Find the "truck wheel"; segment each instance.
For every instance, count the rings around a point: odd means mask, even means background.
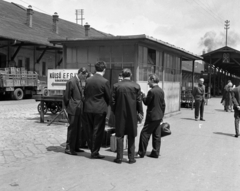
[[[13,93],[13,99],[18,100],[19,100],[23,99],[24,95],[24,93],[22,89],[20,88],[16,88]]]
[[[44,103],[43,113],[46,114],[48,109],[45,102]],[[39,113],[41,113],[41,103],[39,103],[37,108]]]

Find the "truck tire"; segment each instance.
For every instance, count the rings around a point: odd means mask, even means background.
[[[19,100],[23,99],[24,95],[24,93],[22,89],[20,88],[16,88],[13,93],[13,99],[18,100]]]

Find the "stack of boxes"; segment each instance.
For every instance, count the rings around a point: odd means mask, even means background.
[[[29,72],[24,68],[23,67],[19,68],[14,67],[10,67],[8,68],[0,69],[0,83],[1,87],[18,86],[37,86],[37,82],[38,78],[37,79],[37,74],[34,74],[33,71],[29,71]],[[3,79],[5,80],[2,80]]]

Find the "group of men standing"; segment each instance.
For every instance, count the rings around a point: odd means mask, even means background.
[[[152,88],[148,92],[147,96],[142,92],[139,84],[131,80],[132,74],[131,70],[127,68],[122,70],[122,74],[123,80],[113,85],[112,91],[110,94],[110,85],[108,80],[103,77],[106,69],[106,63],[102,61],[95,63],[95,74],[91,77],[87,78],[85,87],[83,87],[82,80],[88,75],[88,71],[84,68],[79,69],[78,74],[67,82],[64,97],[64,103],[68,114],[69,124],[67,135],[67,142],[65,153],[72,155],[77,155],[77,152],[85,152],[79,149],[80,144],[79,142],[84,129],[87,140],[88,146],[91,152],[91,159],[101,159],[105,157],[99,153],[104,133],[106,116],[108,111],[108,107],[110,104],[115,117],[115,126],[117,141],[117,156],[114,162],[121,164],[123,160],[123,139],[126,134],[128,137],[128,154],[129,164],[135,163],[135,138],[137,135],[137,124],[138,118],[143,118],[143,112],[142,101],[147,107],[146,120],[140,136],[139,149],[137,156],[141,158],[145,156],[148,143],[151,134],[153,138],[153,149],[149,157],[158,158],[161,144],[161,133],[160,124],[164,115],[165,109],[164,91],[158,86],[159,78],[154,74],[150,74],[148,81],[148,85]]]

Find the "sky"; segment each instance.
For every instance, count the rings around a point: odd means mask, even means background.
[[[225,46],[226,38],[226,31],[224,28],[225,21],[229,19],[230,23],[228,34],[228,46],[240,50],[240,10],[240,0],[152,0],[40,0],[4,0],[26,6],[31,5],[34,10],[51,15],[57,12],[60,18],[66,20],[76,23],[76,17],[75,13],[76,9],[84,9],[84,23],[89,22],[90,26],[98,30],[115,35],[132,35],[145,34],[179,47],[196,54],[201,55],[203,51],[208,52]]]

